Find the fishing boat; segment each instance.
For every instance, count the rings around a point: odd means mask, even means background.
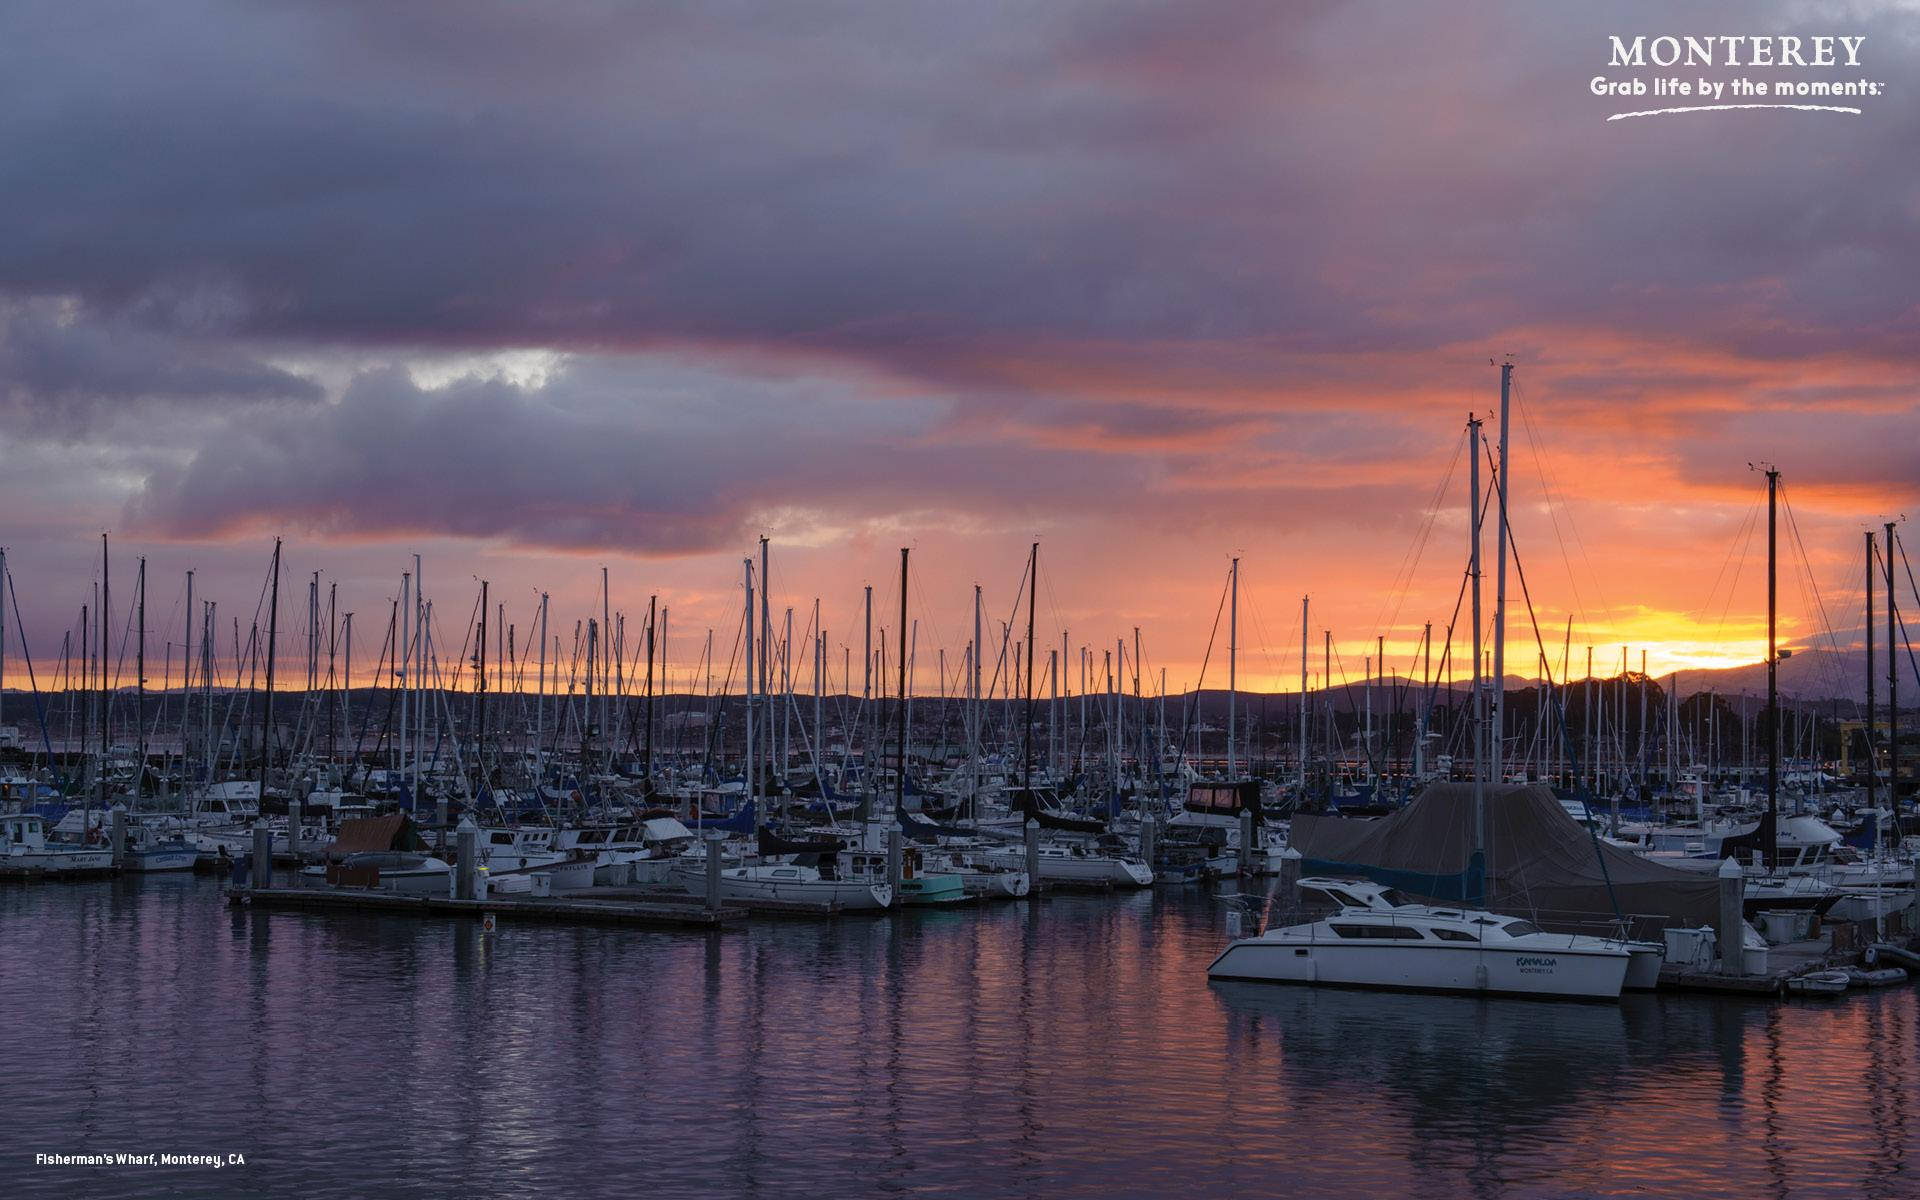
[[[47,840],[44,817],[32,812],[0,816],[0,866],[37,869],[56,874],[111,870],[113,864],[113,854],[111,848],[64,844]]]
[[[1626,980],[1631,954],[1626,942],[1614,939],[1546,932],[1530,921],[1483,910],[1402,903],[1389,888],[1351,881],[1302,879],[1301,889],[1345,901],[1336,913],[1324,919],[1277,928],[1230,943],[1207,968],[1210,978],[1369,988],[1589,999],[1617,999]]]
[[[630,883],[664,883],[673,856],[694,838],[693,832],[676,818],[661,816],[607,824],[575,827],[561,830],[553,841],[556,850],[592,857],[596,862],[593,883],[603,886],[623,886]]]
[[[479,861],[492,873],[502,873],[568,862],[574,855],[555,846],[555,830],[547,826],[513,826],[488,828],[482,831],[479,843]]]
[[[199,848],[181,834],[135,826],[130,832],[130,840],[122,857],[122,868],[133,872],[150,873],[193,870],[200,853]]]

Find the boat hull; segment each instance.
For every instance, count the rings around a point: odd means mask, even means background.
[[[836,907],[844,910],[861,911],[887,909],[893,902],[892,889],[884,883],[872,884],[854,880],[780,879],[743,873],[741,868],[728,868],[721,873],[720,888],[721,899],[742,902],[763,901]],[[704,871],[681,871],[676,877],[684,889],[694,895],[704,895],[706,886]]]
[[[16,847],[11,853],[0,858],[0,865],[38,869],[53,874],[110,870],[113,865],[113,855],[111,849],[93,850],[39,849]]]
[[[1051,856],[1042,854],[1039,858],[1039,877],[1041,881],[1061,883],[1104,883],[1120,887],[1148,887],[1154,880],[1152,869],[1141,863],[1099,856],[1076,857],[1068,856]],[[1018,849],[992,852],[982,857],[984,862],[1006,869],[1021,869],[1026,863],[1024,852]]]
[[[123,868],[131,872],[150,873],[193,870],[199,855],[197,847],[184,843],[176,845],[155,846],[129,851],[123,862]]]
[[[1433,945],[1399,948],[1384,954],[1375,946],[1251,938],[1229,944],[1209,968],[1209,978],[1393,990],[1430,991],[1605,1000],[1618,999],[1630,961],[1627,952]]]
[[[967,899],[968,894],[963,877],[957,874],[939,873],[901,879],[897,893],[898,904],[909,906],[927,906],[959,902]]]

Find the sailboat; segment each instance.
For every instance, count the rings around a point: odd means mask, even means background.
[[[1340,907],[1332,917],[1272,929],[1230,943],[1209,965],[1208,977],[1373,988],[1509,994],[1547,998],[1618,999],[1633,955],[1623,939],[1548,933],[1529,921],[1476,907],[1410,904],[1377,885],[1314,880],[1301,882]],[[1498,453],[1498,569],[1494,623],[1493,688],[1485,689],[1480,675],[1481,529],[1483,515],[1479,481],[1480,419],[1469,419],[1471,565],[1474,641],[1474,700],[1473,861],[1489,879],[1485,793],[1487,778],[1500,778],[1498,727],[1503,688],[1507,524],[1507,440],[1511,363],[1501,367],[1501,426]],[[1486,709],[1490,690],[1495,700],[1491,722]]]

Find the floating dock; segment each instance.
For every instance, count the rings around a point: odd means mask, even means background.
[[[274,910],[353,912],[480,918],[490,915],[523,921],[708,930],[735,928],[748,916],[745,908],[729,905],[712,911],[699,904],[672,904],[653,900],[499,897],[476,900],[457,900],[438,896],[409,895],[374,889],[340,888],[229,888],[227,894],[231,904]]]

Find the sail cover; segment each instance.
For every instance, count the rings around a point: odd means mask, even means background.
[[[1569,815],[1545,785],[1488,786],[1486,793],[1493,875],[1489,886],[1473,847],[1473,786],[1466,783],[1437,783],[1392,816],[1375,820],[1300,814],[1292,823],[1290,845],[1302,856],[1301,873],[1361,875],[1414,896],[1437,901],[1483,904],[1494,911],[1528,916],[1546,928],[1595,932],[1591,924],[1620,915],[1632,919],[1636,935],[1646,936],[1667,925],[1713,925],[1718,912],[1718,884],[1713,876],[1667,867],[1597,839]]]

